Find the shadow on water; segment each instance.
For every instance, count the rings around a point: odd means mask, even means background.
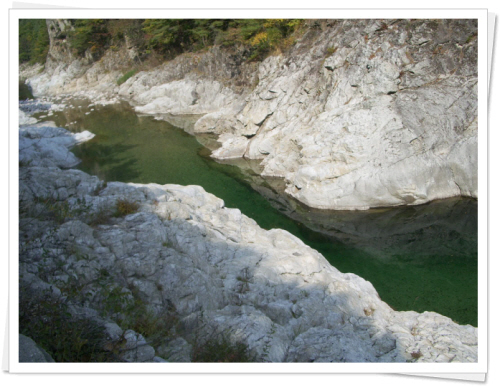
[[[100,144],[101,138],[95,138],[74,148],[73,152],[81,161],[79,168],[106,181],[133,181],[140,177],[136,167],[137,163],[137,158],[128,156],[129,151],[137,145],[126,145],[122,144],[104,145]]]
[[[267,203],[274,211],[268,209],[262,220],[258,213],[254,218],[259,224],[264,223],[276,213],[287,220],[278,226],[299,237],[306,243],[322,253],[331,264],[343,272],[353,272],[372,282],[382,299],[398,310],[435,311],[450,317],[459,322],[477,326],[477,200],[464,198],[452,198],[418,206],[383,208],[365,211],[328,211],[309,208],[284,194],[283,181],[272,178],[266,179],[259,175],[256,166],[245,168],[249,161],[239,160],[237,170],[226,169],[236,161],[226,161],[224,165],[207,158],[206,162],[222,173],[230,173],[236,180],[254,189],[267,199]]]
[[[208,316],[207,320],[195,318],[182,319],[181,329],[192,332],[201,329],[213,330],[220,329],[220,320],[224,321],[230,327],[225,331],[237,339],[241,337],[242,326],[248,329],[246,317],[251,316],[255,309],[265,314],[273,321],[274,331],[278,337],[289,337],[292,349],[288,348],[281,358],[272,358],[272,361],[289,362],[379,362],[381,357],[389,352],[400,361],[404,361],[407,342],[403,341],[398,345],[399,338],[388,329],[382,332],[372,315],[386,306],[380,306],[370,298],[360,299],[356,290],[350,291],[329,288],[326,282],[309,280],[310,273],[302,275],[286,273],[289,266],[282,263],[301,259],[300,255],[279,256],[285,254],[277,247],[259,248],[252,244],[228,247],[227,242],[214,238],[201,238],[202,231],[187,220],[176,218],[168,223],[176,230],[186,230],[185,236],[178,238],[176,232],[169,233],[169,243],[189,256],[199,255],[201,251],[211,251],[206,257],[209,264],[195,270],[206,271],[211,282],[226,290],[223,298],[206,293],[196,298],[196,310],[188,309],[190,316]],[[251,330],[266,331],[268,322],[264,319],[252,317]],[[279,308],[279,314],[275,310],[276,301],[285,299],[294,304],[294,308]],[[268,253],[278,258],[275,263],[276,267],[270,268],[265,257]],[[232,322],[224,310],[226,305],[232,305],[231,312],[238,316]],[[219,310],[214,313],[204,313],[204,302]],[[270,239],[287,243],[286,237],[274,234]],[[230,273],[237,278],[233,283],[226,275]],[[203,325],[193,329],[197,321],[203,321]],[[285,331],[284,326],[293,331],[294,337],[290,337],[290,331]],[[239,240],[237,231],[232,237]],[[227,273],[225,265],[232,266]],[[218,321],[218,312],[224,317]],[[234,283],[233,287],[222,284]],[[294,341],[302,333],[301,339]]]
[[[217,145],[210,136],[194,137],[164,121],[148,116],[137,116],[131,107],[125,103],[96,107],[91,112],[82,101],[80,108],[66,109],[50,118],[58,124],[74,131],[88,130],[97,135],[93,140],[74,149],[75,154],[83,160],[79,168],[106,180],[142,183],[200,185],[207,191],[223,199],[227,207],[238,208],[265,229],[280,228],[290,232],[324,255],[331,264],[343,272],[352,272],[372,282],[383,300],[398,310],[435,311],[462,323],[477,324],[477,201],[466,199],[448,199],[420,206],[380,209],[365,211],[321,211],[308,208],[284,194],[283,180],[260,177],[258,161],[234,160],[229,163],[218,163],[209,157],[210,150],[200,144],[212,147]]]

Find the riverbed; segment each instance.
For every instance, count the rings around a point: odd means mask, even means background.
[[[308,208],[283,194],[280,180],[262,178],[257,173],[258,163],[234,162],[219,163],[209,157],[209,148],[216,145],[210,136],[193,136],[165,121],[165,117],[140,116],[127,104],[94,105],[83,99],[70,101],[74,107],[68,107],[49,116],[43,111],[34,116],[55,122],[59,126],[75,131],[88,130],[96,135],[94,139],[73,149],[75,155],[83,161],[76,167],[107,181],[168,184],[200,185],[207,191],[223,199],[227,207],[238,208],[265,229],[278,228],[287,230],[324,255],[331,264],[343,272],[352,272],[372,282],[382,299],[396,310],[434,311],[449,317],[461,324],[477,325],[477,200],[458,198],[437,201],[426,205],[361,211],[321,211]],[[190,117],[176,117],[176,125],[189,130]]]

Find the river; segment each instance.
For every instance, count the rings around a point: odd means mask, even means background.
[[[207,191],[223,199],[227,207],[238,208],[265,229],[278,228],[287,230],[324,255],[331,264],[343,272],[352,272],[372,282],[382,299],[396,310],[434,311],[449,317],[459,323],[477,326],[477,261],[477,200],[454,198],[419,206],[380,209],[365,211],[323,211],[307,208],[283,194],[281,180],[262,178],[255,172],[258,163],[234,162],[219,163],[208,157],[215,141],[209,136],[193,136],[163,120],[148,116],[138,116],[128,104],[123,103],[101,106],[90,106],[86,100],[73,100],[73,108],[67,108],[41,120],[53,120],[57,125],[75,131],[88,130],[97,135],[93,140],[72,149],[82,161],[77,167],[104,180],[141,183],[200,185]],[[189,127],[189,116],[178,120],[178,125]],[[46,116],[42,111],[34,117]]]

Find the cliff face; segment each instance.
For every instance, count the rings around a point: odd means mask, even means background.
[[[106,330],[106,348],[118,349],[121,361],[192,361],[195,343],[226,334],[231,342],[242,342],[260,362],[477,362],[478,329],[458,324],[436,313],[396,312],[380,299],[372,284],[353,274],[343,274],[329,264],[323,256],[283,230],[264,230],[238,210],[225,208],[223,201],[195,186],[111,183],[106,184],[80,171],[60,169],[75,165],[66,148],[91,137],[91,133],[72,134],[63,129],[35,125],[23,114],[23,122],[31,125],[20,128],[20,285],[27,295],[47,295],[65,299],[74,318],[93,320]],[[476,25],[469,21],[343,21],[318,22],[287,54],[270,57],[259,64],[242,64],[240,56],[215,48],[200,54],[185,54],[150,71],[139,72],[119,87],[115,81],[136,62],[133,46],[108,51],[98,60],[89,55],[75,60],[64,37],[66,21],[51,21],[51,50],[45,73],[28,78],[35,94],[85,93],[94,98],[119,96],[133,103],[139,113],[201,114],[190,130],[220,134],[221,147],[213,152],[216,158],[244,157],[262,161],[262,174],[284,178],[287,192],[310,206],[333,208],[364,208],[384,205],[417,204],[439,197],[461,195],[477,196],[477,154]],[[167,325],[155,326],[147,340],[129,329],[124,332],[114,321],[127,321],[132,315],[139,323],[161,321]],[[116,215],[123,201],[138,205],[135,213]]]
[[[467,22],[345,21],[334,23],[311,42],[299,43],[288,56],[268,58],[259,68],[259,85],[251,94],[242,110],[234,117],[217,113],[203,117],[195,126],[196,131],[218,131],[220,119],[230,121],[223,126],[232,128],[231,136],[224,137],[223,147],[213,154],[221,158],[240,156],[263,159],[263,175],[285,177],[288,193],[311,207],[341,209],[360,209],[387,205],[418,204],[439,198],[461,195],[477,197],[477,79],[475,25]],[[239,144],[240,154],[234,152],[234,143]]]
[[[461,195],[477,197],[477,23],[473,20],[340,20],[317,23],[285,54],[268,58],[258,65],[241,63],[237,56],[216,48],[200,54],[185,54],[148,72],[140,72],[119,87],[114,83],[121,73],[113,69],[125,53],[110,52],[93,64],[80,60],[67,61],[42,75],[29,79],[36,95],[86,90],[112,93],[132,102],[140,113],[203,114],[194,126],[194,131],[218,133],[222,146],[213,152],[213,157],[222,159],[243,157],[262,160],[262,175],[282,177],[285,181],[287,193],[311,207],[337,209],[365,209],[373,207],[424,203],[436,199]]]

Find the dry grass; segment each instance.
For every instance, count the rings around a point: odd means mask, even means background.
[[[117,217],[125,216],[131,214],[135,213],[137,212],[139,208],[139,204],[138,203],[129,201],[124,199],[121,199],[117,201],[117,207],[115,215]]]

